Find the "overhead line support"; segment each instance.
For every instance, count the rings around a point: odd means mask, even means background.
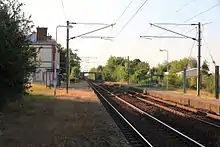
[[[177,25],[191,25],[195,26],[194,25],[198,26],[198,39],[196,38],[191,37],[174,31],[173,30],[167,29],[157,25],[155,24],[160,24],[164,25],[162,24],[169,25],[175,25],[172,23],[150,23],[151,26],[155,26],[156,27],[167,31],[181,36],[184,38],[188,38],[194,40],[198,42],[198,51],[197,72],[197,96],[200,96],[201,84],[201,24],[200,22],[197,24],[174,24]],[[164,37],[165,38],[164,36],[152,36],[151,37],[156,38],[160,38]],[[149,37],[151,36],[141,36],[142,37]],[[167,36],[168,38],[170,37],[171,39],[171,36]],[[174,38],[177,38],[175,35]]]

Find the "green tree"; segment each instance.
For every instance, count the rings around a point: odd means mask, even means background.
[[[131,75],[134,74],[134,73],[136,69],[135,69],[137,65],[142,61],[138,59],[134,59],[133,61],[130,61],[130,73]]]
[[[169,72],[168,77],[169,86],[177,88],[182,86],[182,78],[178,76],[175,72]],[[166,75],[165,80],[166,82],[167,77]]]
[[[1,95],[0,100],[0,108],[8,102],[22,98],[22,96],[26,91],[29,87],[29,80],[33,72],[35,72],[37,63],[35,60],[36,59],[37,51],[35,48],[31,47],[29,42],[27,38],[31,32],[31,29],[33,26],[29,16],[28,19],[21,10],[23,4],[18,2],[15,0],[1,0],[0,3],[0,62],[0,91]]]
[[[115,81],[124,82],[127,80],[127,72],[125,67],[121,65],[120,65],[116,67],[115,72],[114,71],[116,78],[117,76],[117,80]]]
[[[103,69],[102,76],[104,81],[115,81],[115,78],[114,80],[112,74],[111,69],[109,69],[106,65]]]
[[[182,58],[184,59],[176,60],[175,60],[169,63],[170,65],[169,71],[176,72],[176,73],[182,71],[183,71],[184,67],[188,67],[187,66],[190,68],[196,68],[197,66],[197,61],[193,58],[188,58],[190,59],[186,58]]]
[[[71,68],[70,79],[71,82],[78,82],[80,78],[80,69],[76,66]]]
[[[100,72],[102,75],[103,80],[108,81],[114,81],[123,82],[127,82],[128,79],[128,59],[120,57],[117,57],[111,56],[108,60],[105,66],[98,66],[97,68],[93,68],[89,71],[93,71]],[[136,83],[146,83],[146,80],[149,74],[150,65],[146,62],[142,62],[142,61],[138,59],[135,59],[130,61],[129,60],[130,64],[130,81]]]
[[[186,86],[192,89],[196,89],[197,85],[197,77],[192,77],[188,79],[187,80],[187,85],[189,86]]]
[[[176,87],[181,87],[182,85],[182,81],[181,77],[177,76],[177,73],[183,71],[184,67],[192,68],[196,68],[197,67],[197,63],[196,59],[192,58],[183,58],[183,59],[171,61],[169,64],[169,76],[168,74],[169,84]],[[155,74],[162,74],[167,71],[167,64],[165,63],[161,64],[160,64],[157,66],[152,68],[152,73]],[[189,80],[188,79],[189,87],[194,88],[196,86],[194,82],[195,80],[192,78],[193,79]],[[159,81],[160,81],[159,77],[154,77],[154,80]],[[166,81],[167,77],[166,75],[164,80]]]
[[[101,65],[100,64],[97,68],[97,72],[98,72],[102,73],[103,72],[103,68],[105,68]]]
[[[90,73],[88,76],[89,79],[95,80],[95,74],[92,74]],[[89,72],[93,72],[97,72],[97,70],[94,66],[93,68],[91,68]]]
[[[202,88],[209,92],[213,93],[214,92],[214,88],[215,84],[214,81],[215,77],[212,75],[203,75],[202,78]]]
[[[207,61],[205,60],[202,65],[202,74],[207,75],[209,74],[209,65]]]
[[[60,76],[61,80],[65,81],[66,79],[66,56],[67,50],[62,48],[60,52]],[[80,62],[81,60],[79,56],[75,53],[74,54],[70,48],[69,53],[69,63],[70,73],[72,72],[72,68],[74,67],[79,68],[76,70],[80,70]],[[70,80],[72,80],[74,79],[71,79],[71,75],[70,78]]]
[[[148,63],[146,62],[138,62],[136,66],[134,68],[134,72],[132,80],[132,82],[140,84],[147,84],[146,82],[148,78],[150,73],[149,70],[150,72],[150,67]]]

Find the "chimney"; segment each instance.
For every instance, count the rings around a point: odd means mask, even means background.
[[[37,29],[37,41],[47,41],[47,28],[39,27]]]
[[[48,40],[52,40],[52,36],[50,35],[48,36],[47,37]]]

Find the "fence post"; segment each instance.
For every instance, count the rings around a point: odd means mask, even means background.
[[[153,75],[153,71],[151,69],[150,78],[150,86],[148,87],[152,88]]]
[[[184,66],[183,75],[183,92],[186,93],[186,68]]]

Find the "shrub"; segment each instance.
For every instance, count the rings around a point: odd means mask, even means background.
[[[29,87],[29,79],[32,73],[35,71],[37,63],[35,60],[37,54],[36,49],[29,46],[29,43],[27,38],[29,34],[32,27],[32,23],[28,17],[27,19],[21,11],[22,4],[14,0],[1,0],[0,3],[0,62],[0,94],[1,92],[0,101],[0,108],[2,108],[7,102],[16,100],[21,98],[26,91]]]

